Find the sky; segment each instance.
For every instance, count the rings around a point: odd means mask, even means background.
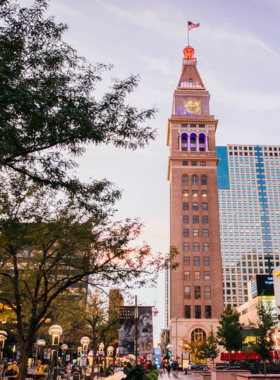
[[[79,160],[78,176],[83,180],[107,178],[123,190],[123,198],[117,205],[119,219],[139,217],[145,225],[141,239],[147,241],[158,254],[165,254],[169,249],[169,185],[167,178],[168,149],[166,145],[167,121],[171,114],[172,97],[179,80],[182,66],[182,52],[187,43],[187,22],[200,23],[200,27],[190,31],[190,44],[195,50],[195,56],[198,60],[198,70],[207,89],[211,93],[210,111],[219,121],[216,137],[216,145],[237,144],[280,144],[279,128],[280,102],[280,0],[140,0],[50,0],[48,14],[55,16],[56,21],[67,23],[69,27],[64,39],[92,63],[100,62],[114,64],[114,70],[104,75],[104,81],[98,86],[96,96],[100,97],[110,84],[110,78],[124,78],[132,73],[140,75],[141,79],[138,89],[127,99],[129,103],[139,108],[157,107],[158,111],[154,120],[148,124],[157,130],[157,139],[145,148],[133,152],[108,146],[88,146],[86,154]],[[164,278],[162,274],[156,288],[136,291],[140,304],[155,305],[159,311],[155,325],[156,340],[161,327],[164,327]],[[22,6],[30,5],[33,0],[17,0]]]

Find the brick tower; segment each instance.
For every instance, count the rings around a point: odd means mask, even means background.
[[[171,117],[168,121],[168,130],[167,143],[170,149],[168,172],[168,178],[170,182],[170,243],[180,252],[176,259],[179,264],[178,268],[170,272],[170,298],[169,302],[170,324],[170,336],[173,355],[183,357],[185,351],[183,342],[205,338],[213,327],[215,333],[218,320],[223,310],[223,290],[219,222],[217,178],[217,169],[218,159],[216,155],[215,136],[218,120],[210,115],[209,106],[210,95],[203,83],[197,69],[197,61],[194,57],[194,49],[188,45],[184,50],[182,71],[178,86],[174,93],[172,113]]]

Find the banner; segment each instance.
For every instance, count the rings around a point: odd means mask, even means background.
[[[148,354],[153,354],[153,326],[152,311],[152,307],[140,307],[142,306],[138,307],[138,320],[139,330],[138,339],[139,355]]]
[[[135,327],[135,319],[134,312],[135,314],[135,309],[136,308],[128,306],[130,307],[120,307],[119,312],[119,323],[120,321],[119,330],[119,355],[123,355],[134,354]]]

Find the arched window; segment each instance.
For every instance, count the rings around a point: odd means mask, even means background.
[[[188,176],[187,175],[183,175],[182,180],[182,182],[183,186],[187,186],[188,184]]]
[[[192,185],[198,185],[198,177],[195,175],[193,175],[192,178]]]
[[[204,174],[202,177],[201,175],[201,185],[207,185],[207,178]]]
[[[196,134],[193,134],[193,132],[190,136],[190,150],[192,151],[196,151],[196,138],[197,138]]]
[[[206,334],[204,330],[199,328],[195,329],[194,329],[191,334],[191,341],[194,342],[200,341],[201,342],[205,340],[206,340]]]
[[[187,134],[182,134],[181,139],[181,147],[182,151],[187,151],[188,149],[187,142],[188,144],[188,138]]]
[[[206,138],[205,134],[200,134],[199,137],[199,151],[206,151]]]

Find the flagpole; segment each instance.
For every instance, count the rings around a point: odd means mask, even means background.
[[[187,26],[188,30],[187,28],[188,32],[188,47],[189,45],[189,21],[187,21]]]

